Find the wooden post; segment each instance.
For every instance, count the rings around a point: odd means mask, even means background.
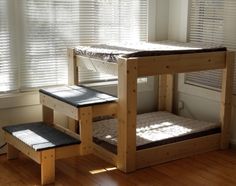
[[[232,91],[233,73],[234,53],[232,52],[227,52],[226,55],[226,67],[227,68],[223,69],[222,87],[221,100],[221,110],[220,114],[221,128],[221,149],[225,149],[228,148],[229,144],[230,134],[231,114],[232,103]]]
[[[53,124],[54,120],[54,113],[53,109],[50,108],[43,105],[42,106],[43,120],[45,123],[49,124]]]
[[[73,48],[69,48],[67,49],[68,63],[68,85],[78,85],[79,83],[79,77],[77,64],[76,60],[75,49]],[[68,127],[71,131],[76,132],[79,125],[78,121],[77,121],[73,119],[68,117]]]
[[[164,74],[159,76],[159,80],[158,93],[159,91],[158,98],[158,110],[162,111],[166,111],[171,112],[173,111],[173,95],[174,79],[174,75],[172,74]]]
[[[132,59],[132,61],[128,59],[120,59],[118,63],[118,70],[119,68],[118,75],[118,150],[117,165],[119,169],[125,172],[130,172],[136,170],[136,126],[137,104],[137,61]]]
[[[79,109],[80,127],[80,131],[81,149],[81,155],[84,155],[92,153],[92,107],[83,107]]]
[[[43,150],[41,153],[41,184],[43,185],[53,183],[55,180],[55,149],[51,149],[47,150]]]
[[[68,84],[71,85],[78,85],[79,81],[78,70],[77,66],[76,61],[75,49],[73,48],[69,48],[67,49],[68,61]]]
[[[15,148],[15,147],[8,143],[7,146],[7,159],[9,160],[18,158],[19,154],[19,150]]]

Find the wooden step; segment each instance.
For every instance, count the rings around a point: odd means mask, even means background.
[[[41,122],[37,122],[35,123],[31,123],[14,125],[3,127],[5,139],[8,145],[8,159],[14,159],[18,157],[18,153],[21,152],[33,160],[41,165],[41,183],[46,184],[53,183],[55,179],[55,160],[58,159],[65,158],[73,156],[76,156],[80,154],[80,145],[81,141],[45,123]]]

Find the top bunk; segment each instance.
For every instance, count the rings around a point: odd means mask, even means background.
[[[120,57],[124,58],[145,57],[151,56],[172,55],[179,54],[200,53],[209,52],[226,51],[226,48],[221,46],[208,43],[187,43],[171,41],[163,41],[161,42],[132,42],[134,43],[128,42],[116,43],[100,44],[88,46],[79,46],[75,47],[75,54],[78,55],[102,60],[108,62],[117,63],[119,58]]]
[[[161,42],[157,42],[149,43],[145,42],[133,43],[123,42],[125,43],[107,44],[103,44],[88,46],[79,46],[74,48],[74,55],[81,66],[85,67],[89,69],[93,68],[100,71],[100,72],[104,72],[102,68],[106,68],[106,73],[108,68],[107,65],[112,64],[116,69],[119,64],[129,62],[135,63],[137,70],[137,74],[139,77],[146,76],[150,76],[160,74],[169,74],[187,72],[206,70],[215,69],[221,69],[225,68],[226,64],[226,53],[227,49],[221,46],[208,43],[188,43],[169,41],[163,41]],[[114,69],[107,73],[117,75],[117,71],[118,70]]]

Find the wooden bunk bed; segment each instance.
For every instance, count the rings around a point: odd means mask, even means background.
[[[92,142],[93,146],[93,153],[97,155],[116,166],[121,170],[125,172],[130,172],[140,168],[146,167],[151,165],[185,157],[191,155],[208,151],[228,148],[229,142],[229,129],[231,117],[231,96],[234,53],[226,50],[225,48],[217,47],[198,48],[196,46],[186,50],[184,47],[165,50],[161,50],[156,53],[155,52],[150,55],[142,51],[133,51],[131,53],[120,53],[124,55],[117,55],[109,62],[105,61],[96,55],[90,54],[87,47],[81,49],[73,48],[68,48],[69,68],[69,85],[79,85],[79,78],[78,74],[80,66],[93,66],[102,71],[104,66],[107,74],[107,66],[110,66],[110,73],[118,75],[118,99],[117,104],[113,104],[113,112],[106,109],[98,113],[101,115],[114,115],[118,117],[117,140],[117,154],[111,152]],[[173,91],[174,79],[173,75],[177,73],[181,73],[205,70],[211,69],[223,69],[221,105],[220,116],[220,123],[221,129],[219,132],[172,143],[161,145],[139,150],[136,149],[136,133],[137,111],[137,78],[149,76],[159,76],[158,97],[158,111],[167,111],[171,113],[173,109]],[[78,121],[70,119],[70,129],[75,130]],[[89,63],[83,63],[86,58]],[[169,47],[173,43],[168,43]],[[90,116],[93,117],[93,112]],[[111,54],[109,50],[108,54]]]

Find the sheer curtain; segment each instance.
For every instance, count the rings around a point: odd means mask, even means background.
[[[120,41],[125,40],[136,41],[147,40],[147,0],[54,0],[20,0],[22,1],[13,0],[17,5],[18,16],[21,16],[20,23],[22,28],[17,35],[21,43],[18,48],[10,39],[11,30],[8,29],[8,13],[14,20],[13,12],[16,10],[11,6],[7,6],[7,0],[0,0],[1,18],[0,16],[1,33],[0,37],[2,42],[0,44],[1,59],[0,64],[1,65],[0,92],[16,90],[21,91],[34,89],[38,87],[65,84],[67,83],[67,65],[66,48],[71,46],[80,45],[89,45],[103,42]],[[83,70],[82,79],[92,81],[103,80],[107,80],[115,78],[96,72],[92,72]],[[12,48],[20,53],[20,59],[14,60],[16,58],[12,52]],[[13,28],[17,26],[13,20]]]

